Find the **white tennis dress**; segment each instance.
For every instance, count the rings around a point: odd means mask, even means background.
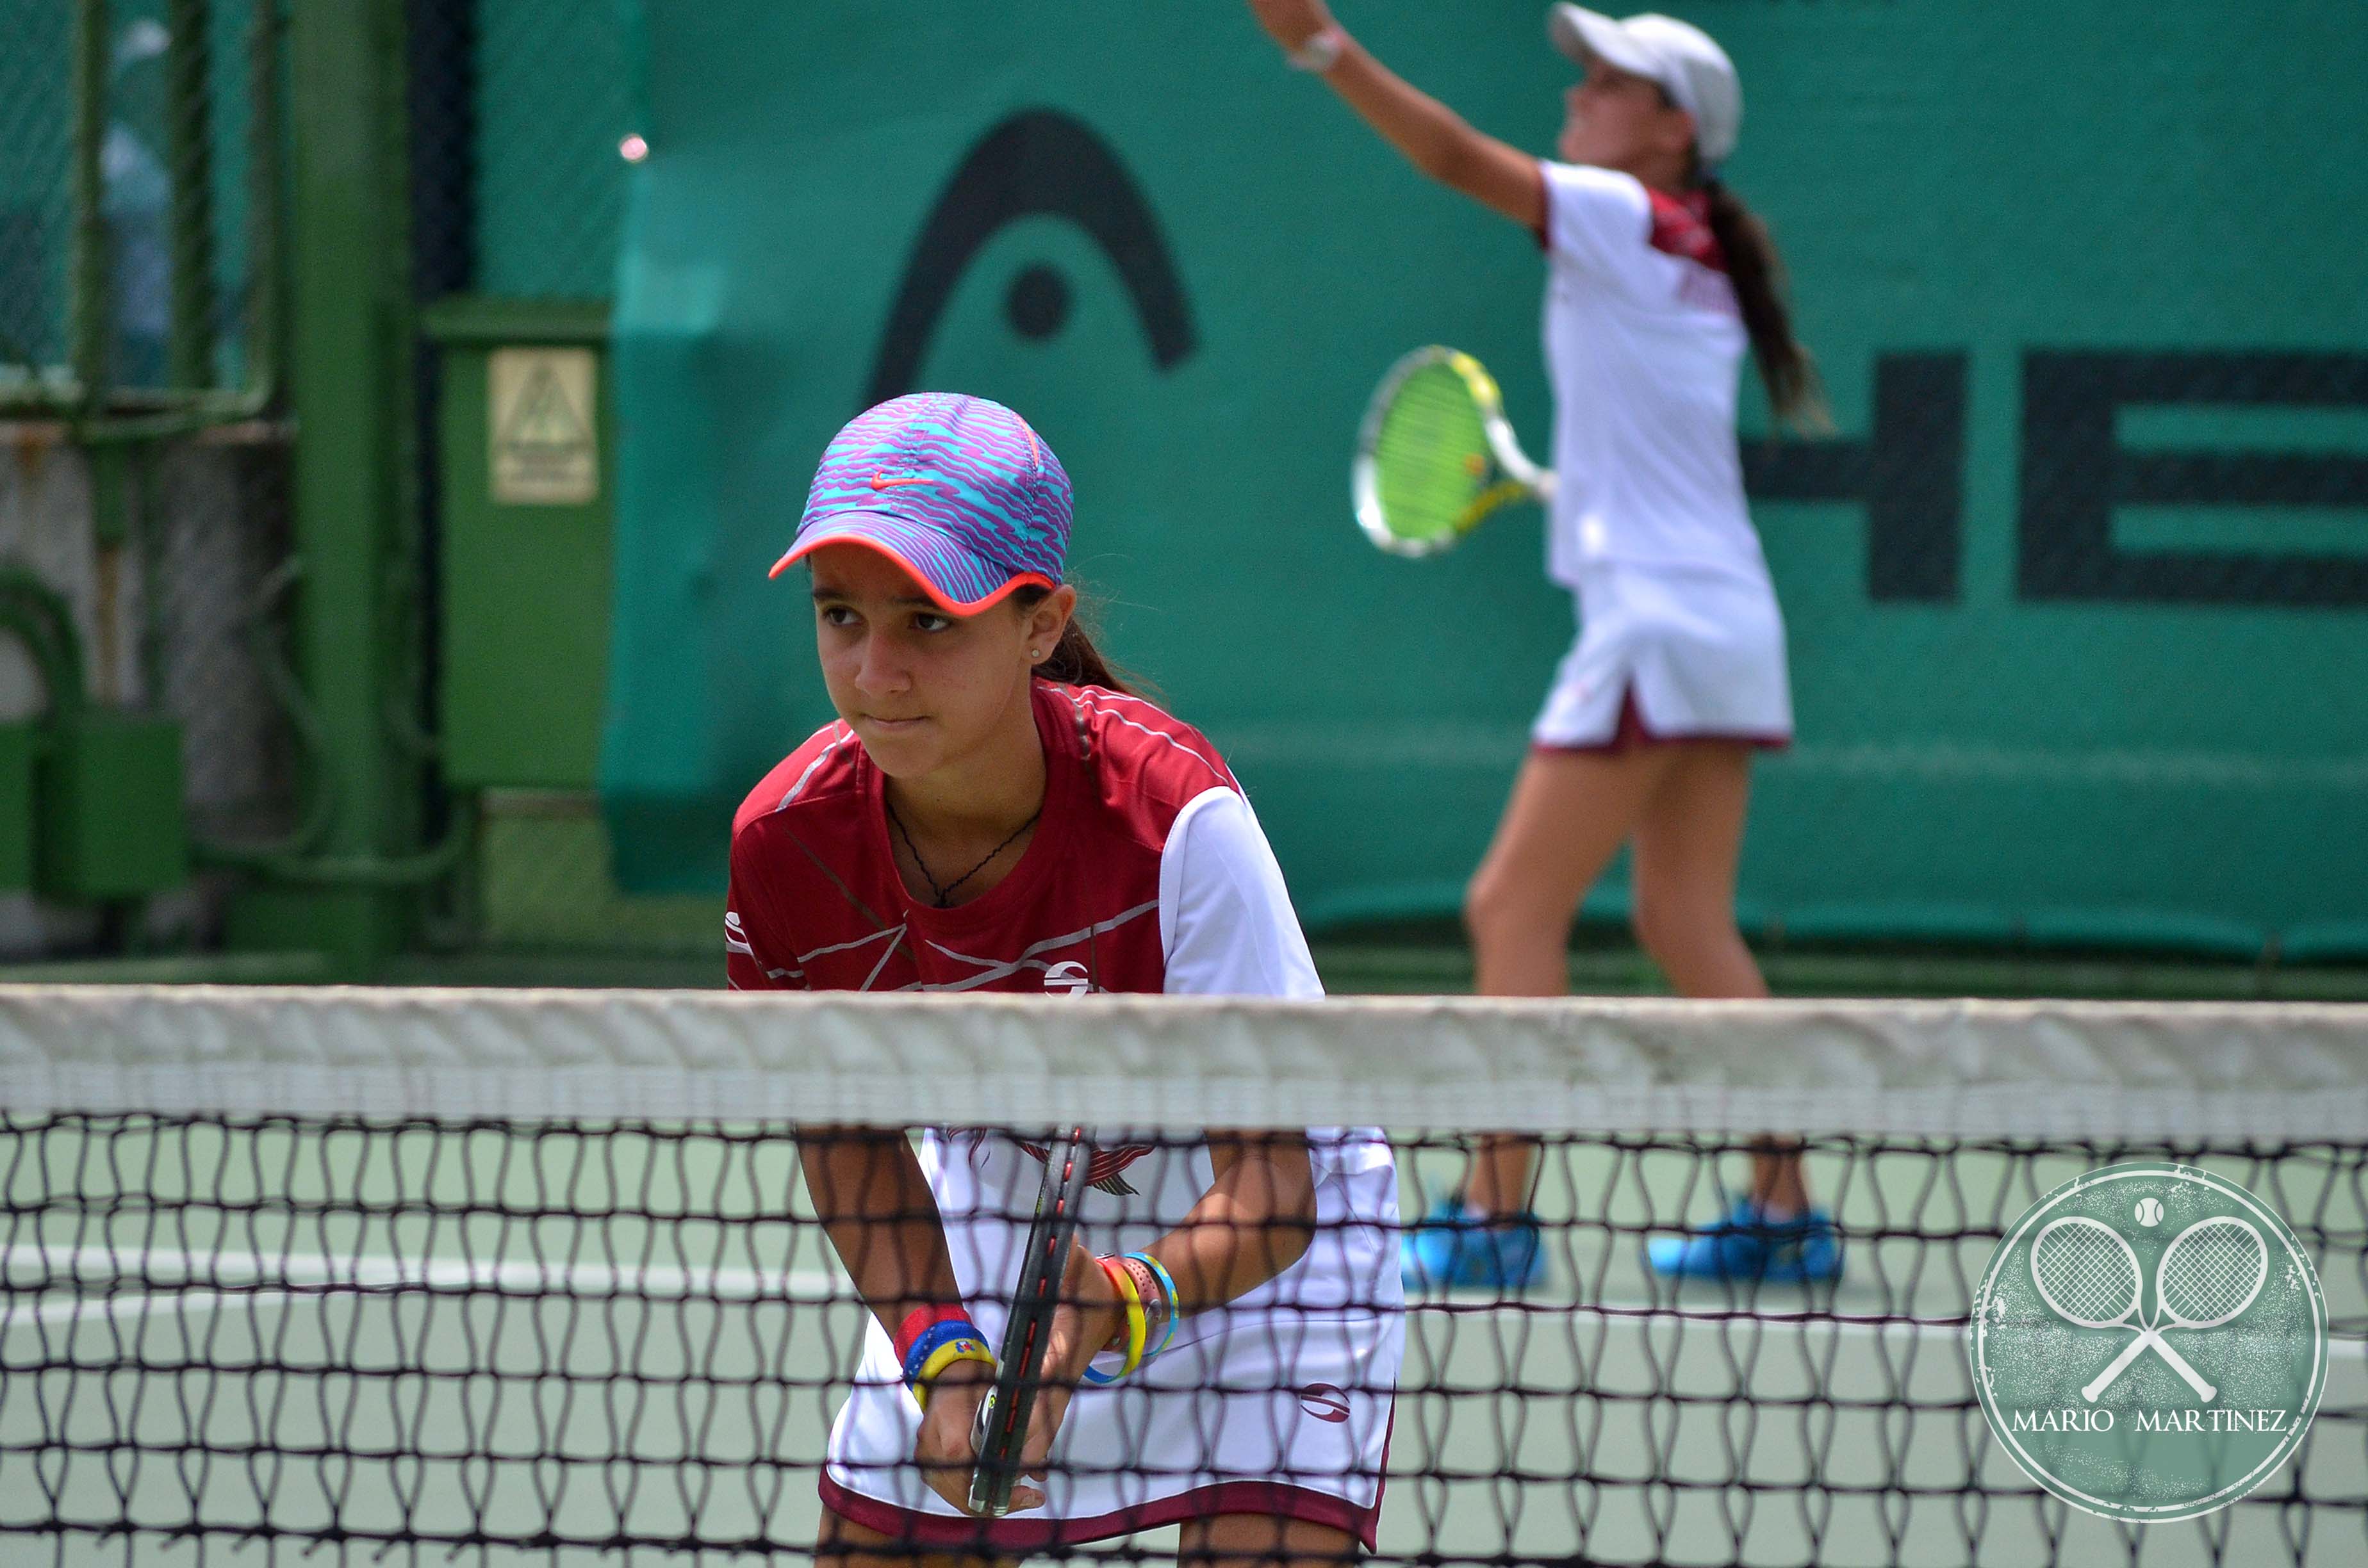
[[[1554,461],[1559,478],[1547,536],[1548,574],[1575,593],[1579,631],[1531,731],[1537,745],[1593,749],[1630,739],[1731,738],[1780,745],[1793,733],[1783,625],[1759,540],[1745,504],[1735,425],[1737,374],[1749,338],[1702,205],[1652,191],[1625,173],[1543,163],[1548,274],[1543,336],[1557,406]]]

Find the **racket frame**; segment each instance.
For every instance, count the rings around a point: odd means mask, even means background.
[[[2078,1326],[2091,1329],[2144,1328],[2141,1321],[2145,1283],[2144,1269],[2128,1240],[2107,1224],[2088,1216],[2075,1215],[2057,1218],[2043,1228],[2034,1238],[2030,1252],[2030,1268],[2033,1284],[2044,1303],[2062,1319]],[[2132,1289],[2128,1306],[2112,1319],[2077,1316],[2059,1302],[2041,1272],[2042,1252],[2051,1235],[2060,1230],[2084,1233],[2093,1232],[2110,1239],[2126,1263]]]
[[[1352,506],[1360,529],[1371,542],[1386,552],[1407,557],[1431,556],[1449,548],[1496,509],[1511,501],[1532,498],[1551,502],[1556,475],[1534,463],[1522,449],[1503,408],[1500,391],[1490,373],[1468,353],[1432,344],[1405,354],[1388,369],[1370,398],[1360,426],[1351,469]],[[1400,387],[1417,372],[1432,366],[1446,366],[1462,381],[1478,413],[1490,456],[1503,480],[1485,490],[1450,532],[1430,539],[1408,539],[1391,530],[1381,497],[1377,449],[1383,425]]]
[[[979,1408],[969,1501],[973,1512],[994,1518],[1009,1513],[1011,1494],[1019,1480],[1030,1415],[1043,1383],[1042,1364],[1055,1313],[1062,1303],[1067,1261],[1079,1223],[1080,1209],[1090,1172],[1091,1148],[1085,1128],[1070,1128],[1047,1138],[1042,1178],[1029,1233],[1022,1247],[995,1378]]]
[[[2186,1227],[2167,1246],[2157,1265],[2157,1300],[2158,1314],[2167,1326],[2193,1331],[2222,1326],[2249,1308],[2265,1286],[2271,1261],[2268,1241],[2251,1222],[2237,1215],[2221,1215],[2202,1220]],[[2189,1319],[2171,1306],[2163,1288],[2172,1258],[2202,1233],[2224,1229],[2240,1230],[2250,1241],[2252,1265],[2250,1284],[2236,1305],[2214,1318]]]
[[[2141,1333],[2082,1391],[2084,1399],[2093,1403],[2149,1346],[2208,1403],[2216,1400],[2216,1388],[2201,1378],[2179,1352],[2161,1337],[2164,1328],[2201,1331],[2226,1324],[2251,1306],[2265,1284],[2270,1261],[2267,1242],[2249,1222],[2235,1216],[2218,1216],[2192,1223],[2173,1239],[2157,1261],[2156,1281],[2157,1310],[2153,1321],[2143,1324]],[[2247,1232],[2259,1252],[2250,1287],[2236,1306],[2216,1318],[2192,1320],[2176,1312],[2168,1301],[2164,1287],[2173,1257],[2201,1231],[2233,1226]]]

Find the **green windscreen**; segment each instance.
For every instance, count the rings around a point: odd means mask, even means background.
[[[1787,619],[1799,733],[1758,771],[1742,872],[1747,920],[1797,936],[2034,937],[2310,955],[2368,946],[2368,161],[2337,154],[2332,131],[2368,115],[2368,34],[2354,7],[2283,0],[2036,1],[1722,0],[1679,6],[1735,56],[1750,110],[1727,179],[1770,223],[1790,269],[1798,327],[1831,389],[1835,437],[1774,441],[1747,382],[1745,472]],[[1552,450],[1537,327],[1544,269],[1533,236],[1418,177],[1315,80],[1287,70],[1241,7],[1096,7],[1021,0],[994,7],[644,6],[635,43],[649,154],[629,181],[614,351],[621,445],[616,621],[601,787],[623,877],[643,889],[720,887],[731,807],[826,717],[800,582],[768,582],[825,438],[871,401],[913,388],[969,390],[1019,408],[1056,448],[1076,483],[1076,574],[1105,602],[1104,642],[1221,745],[1245,781],[1309,921],[1451,910],[1492,828],[1573,614],[1543,576],[1535,508],[1510,508],[1440,559],[1402,561],[1372,550],[1350,523],[1349,461],[1370,389],[1402,353],[1445,342],[1487,364],[1532,452]],[[1542,6],[1355,6],[1341,15],[1366,44],[1487,131],[1545,151],[1574,71],[1545,44]]]

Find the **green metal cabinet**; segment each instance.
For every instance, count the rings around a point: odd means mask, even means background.
[[[73,903],[144,897],[177,887],[188,879],[189,851],[182,806],[183,776],[179,726],[168,721],[90,706],[50,727],[34,768],[38,804],[35,865],[37,889],[51,898]]]
[[[606,359],[608,306],[455,297],[428,309],[424,324],[442,354],[438,421],[441,535],[440,703],[445,781],[458,788],[590,790],[595,782],[608,653],[615,440]]]

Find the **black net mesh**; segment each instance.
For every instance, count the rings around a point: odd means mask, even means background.
[[[859,1223],[832,1246],[802,1170],[856,1135],[772,1126],[17,1114],[0,1123],[0,1530],[28,1560],[248,1562],[311,1552],[495,1562],[728,1561],[738,1551],[813,1551],[827,1492],[835,1511],[882,1529],[889,1548],[1170,1556],[1178,1496],[1372,1531],[1382,1560],[1421,1562],[1814,1563],[2356,1563],[2368,1545],[2368,1417],[2359,1355],[2368,1326],[2362,1148],[2266,1139],[2166,1142],[1819,1136],[1804,1151],[1809,1190],[1836,1221],[1840,1277],[1791,1284],[1659,1275],[1647,1253],[1724,1210],[1764,1146],[1736,1138],[1642,1134],[1547,1139],[1536,1203],[1543,1281],[1530,1290],[1469,1284],[1398,1295],[1402,1229],[1360,1226],[1358,1198],[1321,1198],[1315,1233],[1273,1226],[1249,1250],[1295,1267],[1258,1293],[1187,1315],[1175,1342],[1131,1380],[1076,1395],[1043,1484],[1088,1543],[1021,1511],[982,1539],[976,1520],[897,1512],[925,1494],[911,1460],[908,1400],[838,1260],[862,1271],[897,1210],[883,1164],[839,1164],[822,1210]],[[2082,1171],[2131,1159],[2171,1159],[2226,1175],[2284,1213],[2316,1264],[2335,1332],[2334,1374],[2305,1446],[2248,1500],[2189,1524],[2111,1525],[2043,1494],[1989,1434],[1968,1373],[1965,1324],[1987,1258],[2029,1204]],[[1001,1339],[1010,1254],[1036,1200],[1042,1166],[1002,1132],[933,1137],[928,1157],[962,1173],[968,1208],[939,1196],[979,1327]],[[1106,1137],[1077,1241],[1095,1254],[1171,1246],[1156,1228],[1116,1219],[1212,1179],[1201,1138]],[[1413,1223],[1464,1179],[1473,1136],[1398,1131],[1382,1151],[1317,1136],[1310,1166],[1349,1191],[1360,1164]],[[873,1169],[882,1187],[844,1186],[848,1169]]]

